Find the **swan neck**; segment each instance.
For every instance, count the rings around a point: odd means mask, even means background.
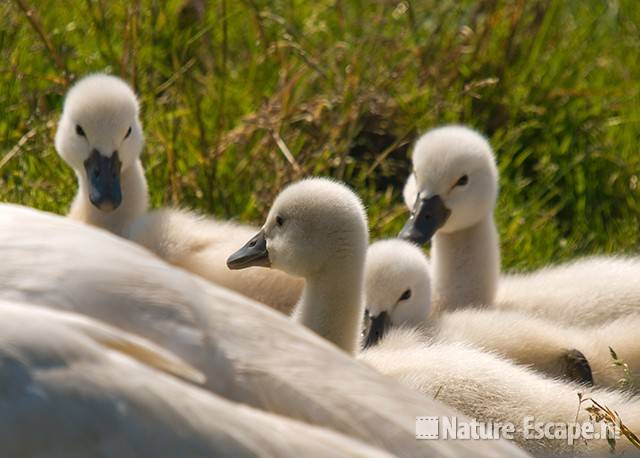
[[[304,325],[350,354],[355,354],[359,348],[362,317],[364,312],[363,288],[364,284],[364,256],[356,269],[353,265],[340,268],[335,266],[328,272],[324,272],[306,279],[305,288],[297,310],[297,320]]]
[[[434,313],[439,313],[469,306],[489,305],[494,302],[500,270],[499,239],[493,216],[489,216],[476,224],[463,230],[450,233],[437,233],[433,240],[432,254],[433,298],[433,307]]]
[[[128,228],[133,221],[144,214],[148,208],[148,190],[143,168],[141,163],[138,159],[132,166],[121,172],[121,179],[122,200],[121,205],[115,210],[111,212],[101,211],[92,204],[89,198],[89,186],[85,172],[76,172],[78,183],[78,191],[70,209],[69,217],[107,230],[121,236],[125,236]]]

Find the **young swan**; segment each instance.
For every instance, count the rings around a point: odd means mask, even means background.
[[[371,319],[371,326],[366,340],[367,346],[377,343],[390,325],[403,325],[423,328],[424,333],[437,341],[466,342],[500,354],[518,363],[529,366],[551,377],[568,377],[576,381],[618,388],[623,377],[630,378],[631,387],[635,389],[640,376],[640,344],[637,340],[637,330],[640,326],[640,317],[631,317],[586,329],[565,326],[514,311],[464,309],[429,318],[430,292],[423,287],[430,284],[428,261],[421,249],[407,242],[394,239],[373,243],[368,250],[365,282],[367,311]],[[623,368],[614,365],[608,347],[614,348],[621,359],[628,363],[632,373],[626,375]]]
[[[74,85],[66,96],[62,114],[55,137],[56,149],[63,160],[75,170],[78,183],[78,191],[69,212],[70,218],[103,228],[120,235],[134,219],[140,216],[147,210],[148,202],[147,184],[139,157],[144,143],[143,133],[138,115],[139,107],[137,99],[131,88],[119,78],[102,74],[96,74],[84,78]]]
[[[356,352],[363,308],[363,276],[367,245],[367,228],[364,210],[357,197],[344,186],[324,179],[310,179],[291,185],[278,196],[261,231],[227,261],[233,270],[251,266],[268,266],[306,277],[307,285],[299,306],[299,317],[303,323],[352,354]],[[525,368],[514,365],[498,356],[459,343],[425,343],[416,332],[393,333],[383,343],[361,354],[360,358],[378,370],[429,396],[434,396],[481,421],[510,422],[521,429],[527,416],[533,416],[536,422],[575,422],[578,409],[578,392],[582,392],[616,409],[632,429],[640,427],[640,404],[620,393],[594,390],[545,378]],[[527,449],[546,455],[557,453],[606,453],[608,446],[605,440],[582,442],[567,446],[565,441],[549,439],[525,440],[524,429],[514,432],[514,439]],[[589,421],[586,413],[582,409],[577,418],[579,422]]]
[[[96,73],[81,80],[68,92],[56,136],[56,147],[59,154],[76,172],[79,188],[69,214],[70,218],[100,227],[141,244],[165,260],[216,283],[234,290],[285,313],[289,313],[299,297],[304,283],[280,272],[254,269],[243,273],[231,272],[225,267],[225,260],[241,240],[254,233],[255,229],[230,223],[207,220],[183,211],[168,209],[147,213],[148,201],[147,184],[139,157],[144,143],[137,98],[131,88],[119,78]]]
[[[261,231],[241,249],[228,258],[227,264],[230,269],[241,269],[252,266],[271,267],[305,279],[306,284],[295,312],[296,318],[299,322],[351,354],[355,354],[359,346],[359,332],[364,309],[362,297],[365,259],[368,240],[366,214],[358,197],[346,187],[331,180],[315,178],[301,181],[287,187],[276,199]]]
[[[196,274],[215,283],[226,287],[267,305],[285,314],[290,314],[301,295],[304,283],[301,278],[290,276],[281,271],[253,268],[240,271],[232,271],[227,268],[225,261],[234,251],[256,232],[256,228],[235,223],[206,219],[189,212],[172,209],[161,209],[144,215],[133,223],[127,235],[129,239],[145,247],[167,262]]]
[[[526,275],[509,275],[499,279],[499,242],[493,216],[498,190],[498,174],[491,147],[484,137],[472,130],[461,126],[447,126],[432,130],[418,140],[413,153],[414,172],[410,177],[404,189],[405,203],[414,210],[399,237],[421,244],[432,239],[431,261],[432,265],[432,304],[436,313],[473,305],[494,305],[500,309],[526,311],[538,316],[574,325],[588,325],[627,316],[640,310],[640,261],[621,258],[592,258]]]
[[[406,330],[393,330],[381,344],[364,351],[359,358],[379,371],[430,397],[434,397],[480,422],[498,424],[512,423],[516,428],[512,439],[530,453],[541,456],[603,456],[608,453],[609,447],[606,440],[591,438],[570,444],[565,440],[552,439],[548,437],[531,437],[533,423],[548,425],[554,424],[583,425],[590,422],[594,431],[602,431],[604,425],[590,419],[585,409],[593,405],[591,401],[585,401],[580,407],[578,394],[609,407],[617,412],[625,425],[635,432],[640,428],[640,400],[618,390],[596,389],[545,377],[525,367],[514,365],[499,356],[464,343],[422,342]],[[616,451],[635,456],[638,452],[623,436],[616,440]]]
[[[409,243],[398,239],[389,239],[376,242],[370,245],[367,251],[365,274],[366,314],[369,319],[365,324],[369,326],[365,331],[365,348],[376,344],[383,336],[387,328],[405,326],[413,327],[422,325],[426,320],[431,310],[431,285],[428,261],[420,249]]]

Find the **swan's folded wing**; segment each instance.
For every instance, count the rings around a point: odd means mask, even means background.
[[[155,353],[152,363],[161,358],[178,360],[155,349],[153,345],[87,318],[18,303],[3,301],[0,305],[0,437],[3,456],[83,457],[96,456],[122,457],[301,456],[387,457],[385,453],[336,433],[232,403],[129,358],[131,346],[137,347],[135,354],[147,360],[150,351]],[[111,344],[116,341],[129,343],[115,350]],[[108,347],[100,344],[108,336]]]

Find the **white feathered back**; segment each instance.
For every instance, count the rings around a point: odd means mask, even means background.
[[[146,341],[86,317],[23,303],[0,301],[0,438],[3,456],[89,457],[94,456],[142,457],[281,456],[390,456],[339,434],[230,402],[166,374],[194,375],[198,373],[166,351]]]
[[[77,311],[103,320],[145,337],[169,349],[207,376],[207,388],[225,397],[349,434],[401,456],[433,455],[440,456],[467,454],[491,456],[511,456],[519,454],[518,450],[503,442],[435,441],[415,441],[415,417],[425,415],[452,415],[452,410],[402,386],[353,360],[317,336],[274,311],[163,263],[142,248],[106,233],[51,215],[11,205],[0,205],[0,297],[26,300],[50,307]]]

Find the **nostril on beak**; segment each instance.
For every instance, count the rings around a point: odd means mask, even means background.
[[[254,240],[250,242],[249,247],[253,247],[255,246],[257,242]]]

